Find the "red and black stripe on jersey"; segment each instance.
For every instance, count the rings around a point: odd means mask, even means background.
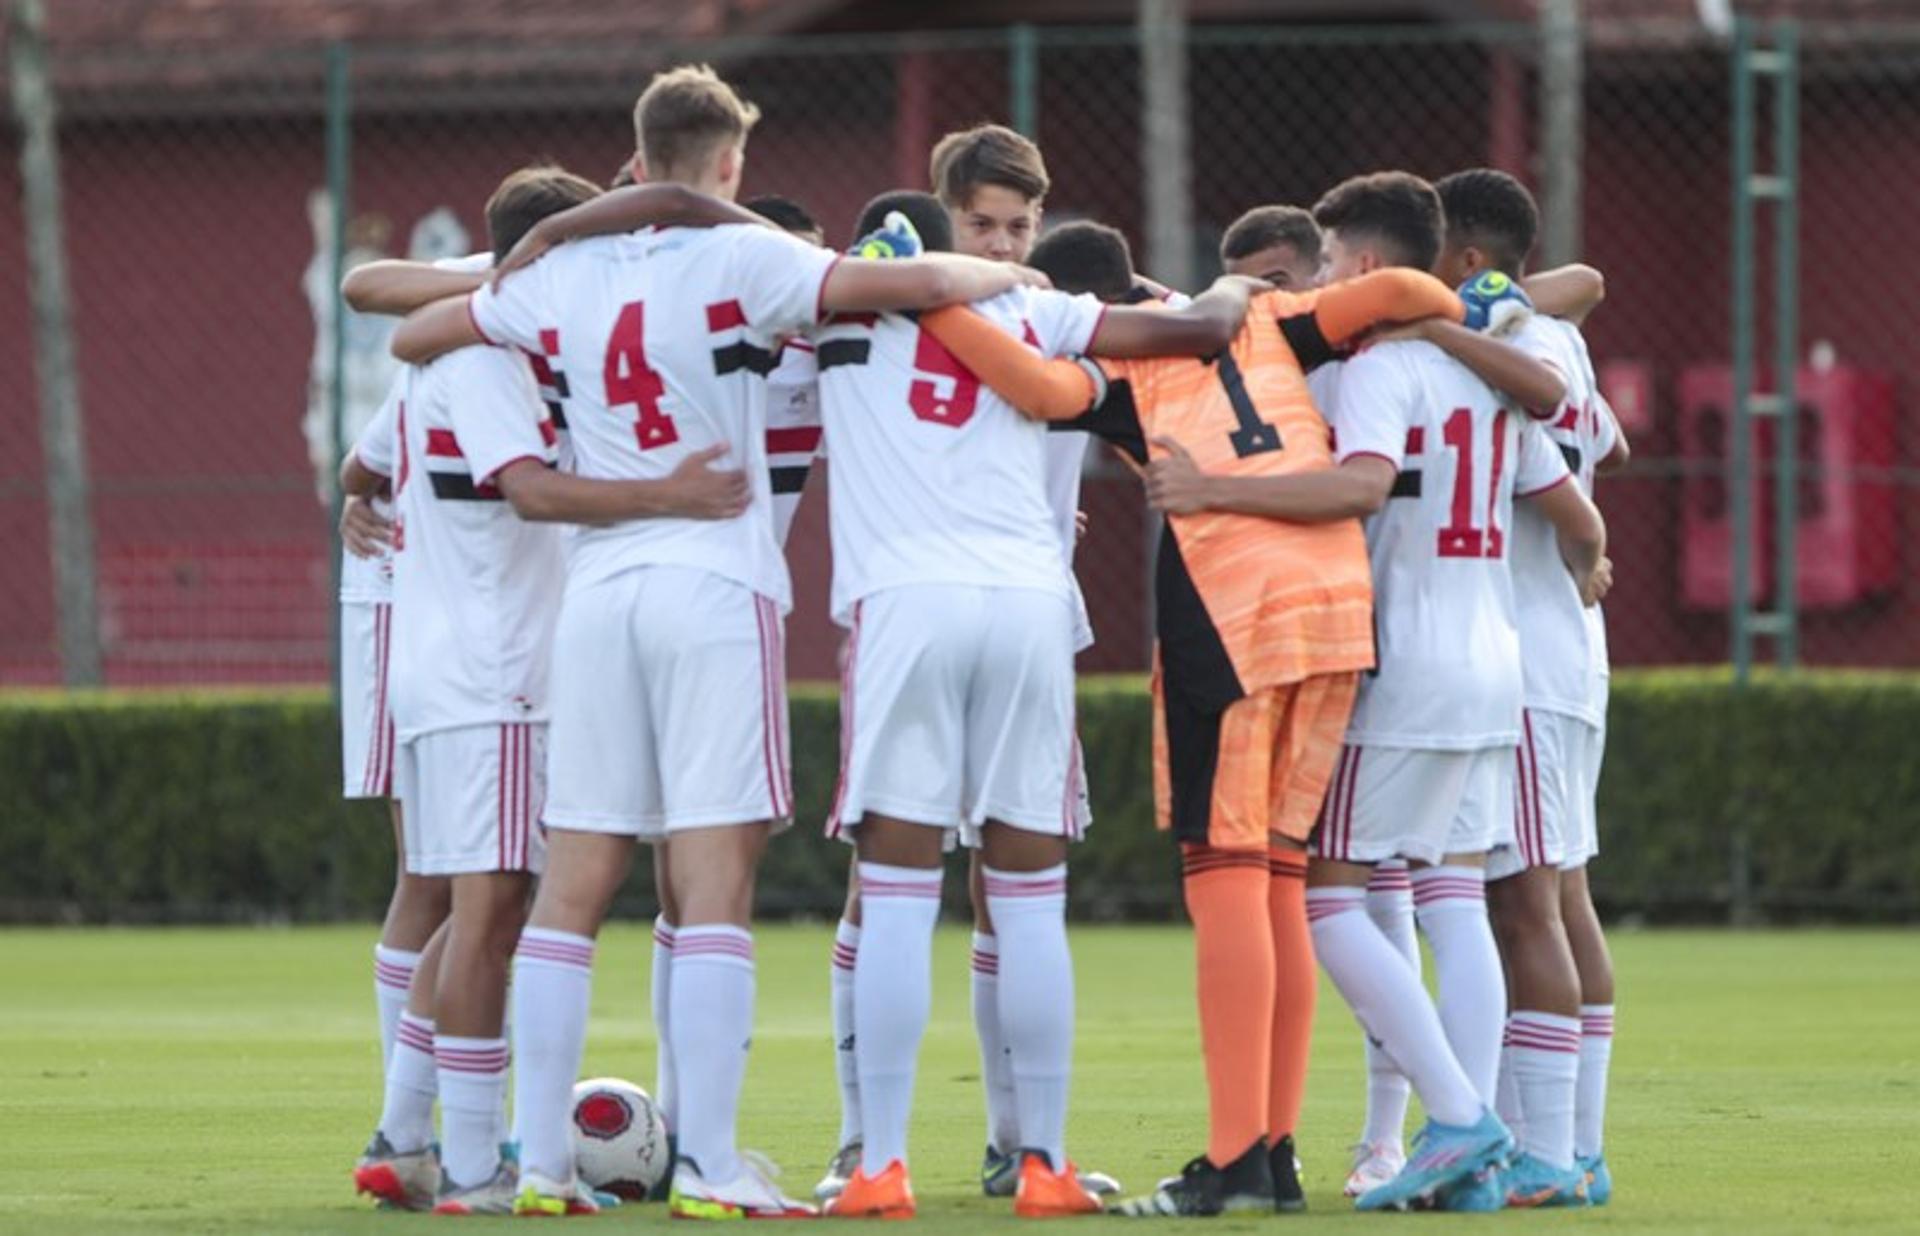
[[[813,461],[818,452],[823,433],[819,426],[796,426],[785,428],[768,429],[766,437],[771,488],[774,495],[797,494],[804,490]]]
[[[743,370],[765,377],[772,372],[777,363],[777,353],[755,344],[743,337],[712,349],[715,376],[725,376]],[[743,308],[738,300],[729,300],[706,306],[709,332],[715,334],[743,330],[748,324]]]
[[[464,453],[453,430],[429,428],[427,432],[425,469],[436,498],[455,501],[503,501],[505,496],[492,482],[476,483],[466,463]],[[540,431],[544,442],[551,448],[557,440],[557,432],[551,421],[541,420]]]
[[[1389,498],[1419,498],[1422,493],[1422,472],[1415,461],[1424,455],[1424,428],[1418,426],[1408,429],[1402,466],[1395,478],[1389,494]]]
[[[554,426],[560,430],[568,429],[563,402],[571,397],[569,384],[565,373],[551,365],[549,358],[557,358],[559,354],[558,330],[544,329],[540,331],[542,354],[527,353],[543,401]]]

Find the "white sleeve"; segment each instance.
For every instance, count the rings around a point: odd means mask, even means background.
[[[1407,436],[1417,393],[1408,379],[1404,367],[1378,352],[1367,352],[1344,365],[1339,383],[1337,429],[1339,461],[1367,454],[1384,459],[1399,470],[1404,461]]]
[[[733,232],[731,254],[740,305],[751,331],[765,335],[785,335],[809,329],[819,321],[823,286],[828,272],[841,256],[834,251],[801,242],[783,232],[753,225],[728,225],[725,230]]]
[[[1090,294],[1072,295],[1052,289],[1036,289],[1031,294],[1030,319],[1044,355],[1049,358],[1086,352],[1106,311],[1106,305]]]
[[[1516,453],[1514,492],[1516,497],[1526,498],[1553,488],[1569,478],[1570,474],[1564,455],[1543,429],[1533,422],[1522,419],[1519,424],[1519,438]]]
[[[408,370],[404,367],[389,386],[387,395],[374,415],[363,428],[353,447],[353,453],[363,467],[382,476],[393,477],[396,471],[397,417],[398,409],[406,384]]]
[[[1616,414],[1602,392],[1595,386],[1592,410],[1594,419],[1594,458],[1596,463],[1611,454],[1621,433]]]
[[[548,465],[555,461],[556,451],[548,437],[551,427],[524,357],[504,349],[475,347],[453,352],[436,363],[450,368],[445,375],[449,416],[469,472],[477,484],[486,484],[507,464],[526,457]]]
[[[475,330],[486,343],[495,345],[512,344],[538,355],[542,350],[539,334],[543,323],[552,324],[545,310],[545,289],[549,265],[556,259],[550,257],[510,276],[496,288],[489,282],[470,294],[467,304],[469,317]]]

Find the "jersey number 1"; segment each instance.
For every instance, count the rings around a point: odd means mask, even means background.
[[[1237,456],[1242,458],[1283,449],[1282,437],[1276,425],[1261,420],[1247,390],[1242,372],[1229,352],[1221,352],[1217,361],[1217,373],[1236,419],[1237,428],[1228,436]]]
[[[1443,427],[1445,444],[1456,452],[1457,458],[1449,523],[1438,532],[1437,552],[1440,557],[1502,558],[1505,538],[1497,523],[1497,504],[1505,460],[1507,411],[1503,409],[1494,417],[1491,456],[1491,470],[1486,489],[1486,528],[1473,527],[1474,483],[1473,411],[1459,407],[1451,412]]]
[[[639,449],[644,451],[678,442],[679,434],[672,418],[661,411],[659,401],[665,390],[661,377],[648,366],[644,343],[644,305],[636,301],[622,306],[609,338],[604,364],[606,402],[610,408],[632,403],[637,409],[635,433]]]

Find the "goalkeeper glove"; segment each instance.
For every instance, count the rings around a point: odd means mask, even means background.
[[[920,255],[925,249],[920,237],[907,215],[893,210],[886,215],[882,226],[859,240],[851,250],[853,256],[870,259],[906,258]]]
[[[1534,312],[1531,300],[1517,282],[1499,271],[1483,270],[1461,285],[1458,292],[1466,308],[1465,325],[1470,329],[1498,338],[1509,337],[1523,328]]]

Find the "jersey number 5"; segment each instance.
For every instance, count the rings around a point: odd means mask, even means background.
[[[606,402],[610,408],[632,403],[637,409],[635,433],[639,449],[644,451],[678,442],[679,434],[672,418],[661,411],[659,401],[665,390],[661,377],[648,366],[644,344],[644,304],[636,301],[622,306],[609,338],[604,364]]]
[[[922,330],[918,336],[914,364],[917,376],[910,386],[908,402],[915,416],[924,421],[955,428],[965,425],[975,414],[980,382],[938,339]],[[939,377],[951,382],[951,391],[944,395],[940,393]]]

